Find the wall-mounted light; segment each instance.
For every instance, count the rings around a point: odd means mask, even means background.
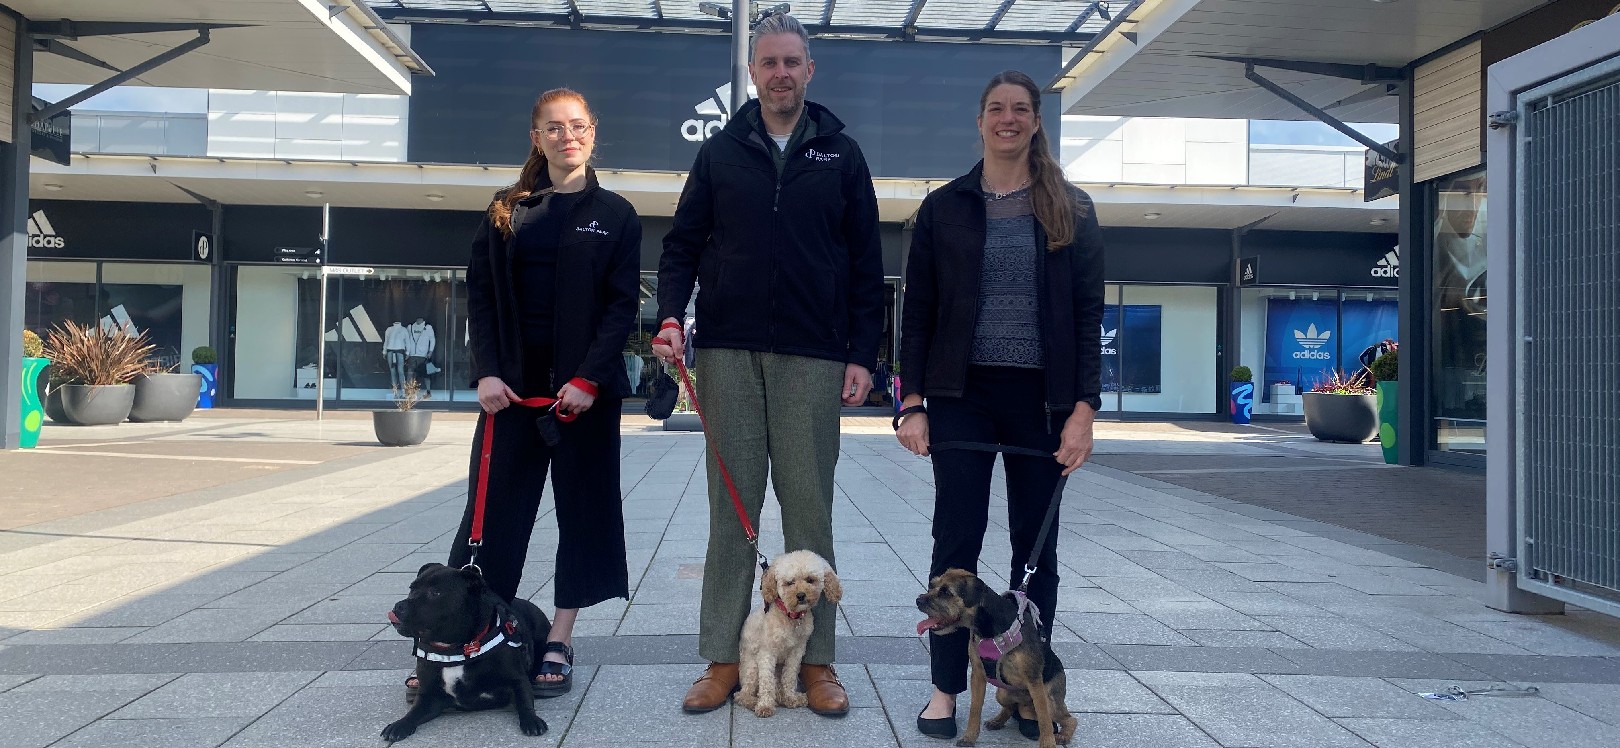
[[[1388,224],[1388,218],[1378,217],[1370,220],[1370,224],[1374,226],[1382,226]]]
[[[1163,215],[1158,212],[1147,212],[1143,214],[1143,218],[1149,220],[1157,220]]]
[[[439,202],[445,200],[445,195],[438,193],[426,193],[425,198],[432,202]]]
[[[64,190],[64,185],[57,183],[48,183],[50,182],[42,184],[43,189],[54,192]]]
[[[319,199],[325,196],[323,191],[311,189],[303,192],[305,196],[311,199]]]
[[[1319,292],[1312,292],[1312,301],[1316,301],[1320,300],[1320,296]]]

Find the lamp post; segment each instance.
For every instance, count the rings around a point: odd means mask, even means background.
[[[758,3],[747,0],[733,0],[729,8],[718,2],[700,2],[699,9],[706,14],[732,22],[731,102],[729,112],[735,114],[748,100],[748,72],[749,56],[748,38],[751,25],[771,15],[785,14],[791,11],[790,3],[781,3],[761,8]]]

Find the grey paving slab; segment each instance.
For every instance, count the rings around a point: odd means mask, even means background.
[[[1180,633],[1201,646],[1212,647],[1240,647],[1285,649],[1310,648],[1306,644],[1277,631],[1181,630]]]
[[[909,634],[914,636],[917,623],[924,618],[914,605],[889,607],[868,605],[846,605],[842,606],[844,616],[849,623],[851,629],[856,636],[904,637]]]
[[[73,647],[30,645],[0,648],[0,672],[21,673],[47,672],[80,674],[238,672],[340,669],[358,655],[353,643],[304,643],[270,642],[222,643],[202,642],[191,644],[143,644],[85,645]]]
[[[98,628],[73,627],[25,631],[6,639],[7,645],[28,644],[72,645],[79,644],[104,644],[122,641],[145,631],[143,627]]]
[[[72,692],[51,691],[19,692],[14,690],[0,694],[0,735],[4,735],[6,748],[43,748],[80,729],[142,694],[144,691],[94,691]]]
[[[234,748],[279,748],[292,745],[311,748],[348,748],[384,745],[379,735],[382,728],[404,714],[406,709],[399,686],[371,686],[348,689],[310,688],[299,692],[256,721],[224,745]],[[546,735],[535,738],[523,736],[511,709],[467,713],[450,712],[423,726],[406,744],[500,746],[557,746],[567,722],[563,717],[546,712],[543,705],[536,709],[548,723],[557,722]]]
[[[1598,720],[1611,725],[1620,726],[1620,686],[1614,685],[1583,683],[1537,683],[1521,685],[1533,685],[1538,688],[1542,697]]]
[[[1346,649],[1360,651],[1415,651],[1419,649],[1416,645],[1395,638],[1368,627],[1340,619],[1317,617],[1302,618],[1289,616],[1255,616],[1257,620],[1271,628],[1314,647]]]
[[[1192,671],[1197,672],[1294,672],[1297,668],[1291,662],[1268,650],[1254,648],[1178,647],[1117,645],[1101,645],[1102,650],[1130,670]]]
[[[305,671],[257,673],[245,678],[242,673],[191,673],[174,680],[119,710],[114,716],[123,719],[178,719],[195,718],[256,717],[267,712],[316,678],[320,673]]]
[[[249,718],[122,719],[110,717],[88,725],[53,745],[52,748],[105,748],[112,745],[121,748],[215,748],[240,731],[251,722]]]
[[[1620,658],[1454,654],[1448,657],[1493,678],[1506,681],[1535,682],[1539,681],[1620,684]]]
[[[200,609],[191,611],[165,623],[128,638],[127,642],[149,644],[209,642],[237,642],[246,640],[288,616],[284,609],[245,608],[241,609]]]
[[[1366,748],[1369,743],[1272,687],[1221,687],[1153,685],[1156,693],[1181,713],[1223,745],[1259,748],[1326,748],[1330,747]]]
[[[1254,616],[1331,617],[1336,617],[1336,614],[1321,607],[1262,587],[1262,591],[1250,592],[1217,590],[1200,592],[1210,599],[1245,615]]]
[[[600,669],[569,728],[568,741],[580,740],[582,744],[593,744],[634,735],[638,740],[690,745],[723,745],[728,743],[732,728],[734,704],[730,704],[707,714],[685,715],[678,708],[686,690],[701,673],[688,666],[624,666],[608,665]],[[638,694],[634,699],[623,698],[628,693]]]
[[[1254,674],[1238,672],[1197,672],[1144,670],[1131,673],[1138,681],[1151,687],[1168,686],[1214,687],[1241,687],[1260,688],[1267,685]]]
[[[773,717],[762,718],[747,710],[739,707],[730,710],[732,722],[730,739],[732,743],[765,748],[846,748],[851,745],[866,746],[898,746],[899,742],[887,716],[881,708],[857,708],[853,703],[849,713],[830,726],[828,718],[817,715],[804,708],[779,710]]]
[[[1278,649],[1275,654],[1293,664],[1290,669],[1277,672],[1365,677],[1487,679],[1485,672],[1458,661],[1454,656],[1415,652],[1378,652],[1322,649]]]
[[[1186,718],[1178,715],[1076,713],[1077,725],[1075,737],[1069,745],[1092,746],[1115,748],[1216,748],[1219,744]],[[1019,736],[1016,741],[1003,744],[1030,744]]]
[[[1543,655],[1576,656],[1620,657],[1620,645],[1597,639],[1578,632],[1564,630],[1558,626],[1558,621],[1502,617],[1489,620],[1455,620],[1459,625]]]
[[[10,693],[70,693],[104,691],[114,691],[124,693],[145,693],[159,688],[181,676],[174,673],[154,673],[146,674],[70,675],[45,675],[31,680],[12,689]]]
[[[1192,646],[1194,642],[1144,613],[1058,613],[1055,618],[1086,641],[1095,644],[1143,644],[1175,646],[1179,645]]]
[[[1620,744],[1620,728],[1597,720],[1546,699],[1531,697],[1492,697],[1486,696],[1455,702],[1438,702],[1445,708],[1468,720],[1523,744],[1534,746],[1558,746],[1562,748],[1610,748]]]
[[[1101,588],[1069,588],[1060,590],[1056,608],[1058,612],[1101,613],[1136,613],[1141,611]]]
[[[397,635],[391,627],[385,624],[278,624],[270,627],[249,638],[251,641],[328,642],[345,642],[368,641],[384,633]]]
[[[346,590],[335,597],[320,601],[283,619],[280,623],[291,624],[357,624],[386,623],[387,614],[394,604],[408,593],[408,585],[391,594],[354,594]]]
[[[1213,601],[1143,601],[1136,604],[1137,608],[1167,626],[1184,632],[1188,629],[1239,631],[1271,631],[1272,627]]]
[[[0,674],[0,693],[2,693],[41,677],[36,674],[18,673],[20,674]]]
[[[1335,720],[1341,725],[1379,748],[1514,748],[1521,746],[1543,746],[1547,743],[1522,744],[1475,723],[1463,720],[1447,720],[1443,721],[1408,719],[1349,718]]]
[[[1293,675],[1262,675],[1262,679],[1327,717],[1334,718],[1354,717],[1369,718],[1433,720],[1455,719],[1455,715],[1440,707],[1437,702],[1422,698],[1378,678]]]
[[[1141,601],[1201,601],[1207,598],[1183,586],[1162,577],[1095,577],[1091,580],[1104,590],[1129,603]]]
[[[1127,672],[1115,670],[1088,670],[1066,669],[1067,703],[1072,712],[1163,714],[1175,714],[1174,710],[1166,704]]]

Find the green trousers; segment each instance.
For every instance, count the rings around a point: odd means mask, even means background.
[[[835,468],[840,446],[840,399],[845,363],[830,360],[741,350],[699,348],[696,355],[698,397],[708,423],[705,436],[711,446],[706,459],[710,511],[710,526],[701,603],[699,655],[712,662],[738,662],[741,625],[760,598],[755,585],[757,558],[747,541],[712,451],[718,448],[753,524],[764,535],[771,531],[758,526],[768,474],[781,506],[783,540],[786,551],[809,549],[835,564],[831,523]],[[810,664],[833,664],[835,653],[836,607],[823,602],[813,610],[815,623],[803,662]]]

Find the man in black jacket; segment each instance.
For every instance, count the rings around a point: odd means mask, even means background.
[[[697,282],[699,399],[708,423],[706,434],[725,461],[752,522],[760,516],[768,472],[781,505],[785,549],[808,549],[834,562],[831,522],[835,466],[839,449],[839,404],[860,405],[870,390],[882,328],[882,266],[875,193],[862,153],[831,112],[803,97],[814,71],[805,30],[792,16],[776,15],[763,20],[754,30],[749,69],[760,98],[743,106],[699,152],[666,236],[659,271],[659,318],[664,320],[653,350],[670,362],[683,353],[680,323]],[[753,602],[754,555],[712,456],[708,463],[711,517],[701,611],[700,654],[712,663],[683,700],[687,712],[707,712],[723,705],[738,683],[739,630]],[[820,714],[839,717],[848,711],[848,698],[833,669],[836,610],[824,603],[817,610],[800,674],[810,709]]]

